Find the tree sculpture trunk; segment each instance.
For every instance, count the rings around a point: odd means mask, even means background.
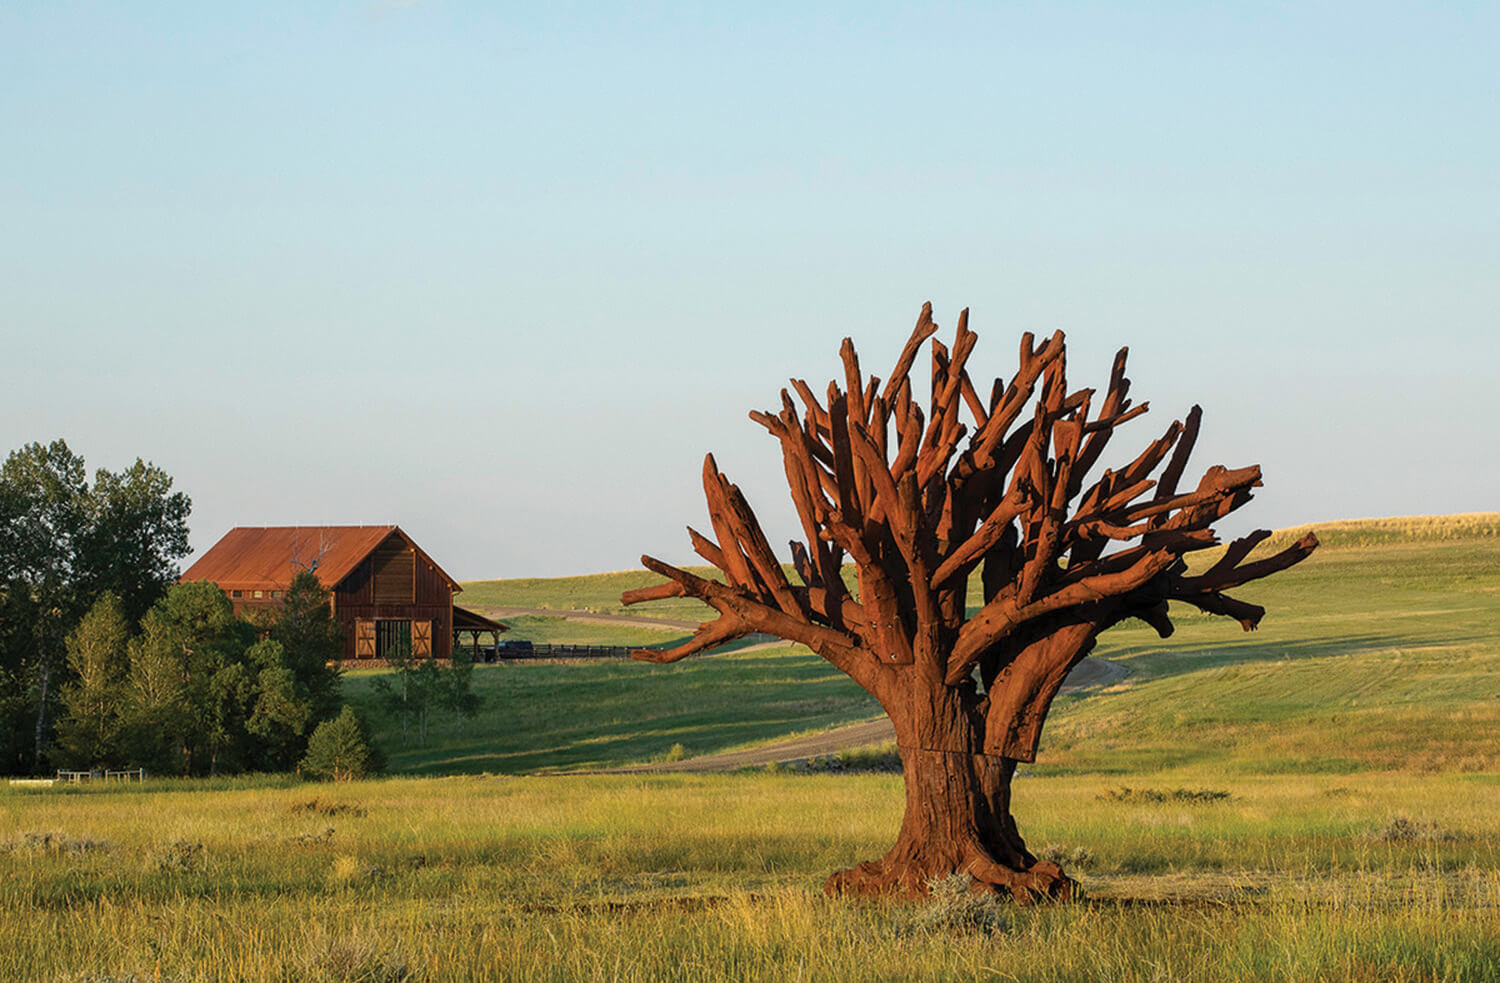
[[[624,594],[625,604],[675,597],[697,597],[719,613],[684,644],[668,651],[637,650],[635,658],[668,663],[756,631],[807,645],[876,697],[894,722],[906,781],[906,810],[896,843],[885,856],[830,876],[829,892],[922,894],[932,878],[967,872],[979,889],[1007,892],[1020,901],[1071,898],[1075,886],[1057,865],[1028,852],[1011,813],[1011,782],[1018,762],[1034,762],[1046,716],[1064,679],[1104,630],[1128,618],[1142,619],[1165,637],[1173,631],[1168,602],[1184,603],[1255,628],[1265,611],[1222,592],[1298,563],[1318,545],[1311,535],[1266,558],[1247,559],[1270,532],[1258,531],[1227,545],[1214,563],[1192,571],[1184,556],[1219,545],[1211,524],[1249,500],[1260,468],[1209,468],[1193,491],[1178,491],[1202,416],[1197,406],[1126,466],[1085,482],[1116,428],[1146,411],[1130,405],[1122,348],[1096,415],[1093,390],[1068,391],[1061,332],[1039,346],[1026,334],[1017,372],[981,398],[965,368],[977,340],[961,313],[952,349],[933,340],[929,410],[919,407],[910,374],[922,344],[937,331],[928,305],[885,384],[863,375],[851,342],[843,342],[845,389],[831,382],[824,402],[800,379],[791,383],[803,407],[783,390],[781,412],[751,413],[782,445],[787,481],[806,539],[790,543],[796,584],[776,557],[744,495],[706,458],[702,480],[716,541],[689,528],[693,550],[725,575],[713,580],[646,556],[641,562],[668,582]],[[855,588],[844,583],[846,557],[858,575]]]
[[[968,873],[980,889],[1007,892],[1022,903],[1038,899],[1069,900],[1075,886],[1056,863],[1040,861],[1028,851],[1011,813],[1011,782],[1016,770],[1016,760],[974,749],[973,734],[952,736],[969,738],[968,750],[939,750],[922,746],[913,735],[897,734],[905,784],[906,806],[896,842],[883,857],[831,875],[824,888],[829,894],[925,893],[931,880],[956,873]]]

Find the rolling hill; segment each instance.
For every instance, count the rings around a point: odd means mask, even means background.
[[[1241,773],[1339,773],[1374,770],[1494,772],[1500,762],[1500,513],[1350,521],[1314,526],[1324,544],[1307,562],[1241,592],[1270,611],[1259,632],[1244,634],[1230,621],[1182,612],[1175,636],[1163,641],[1144,625],[1127,622],[1103,636],[1095,654],[1126,667],[1130,676],[1118,684],[1061,697],[1052,712],[1036,771],[1116,773],[1203,766]],[[426,747],[400,746],[400,726],[376,713],[368,673],[346,677],[347,697],[373,715],[394,771],[433,774],[611,767],[679,753],[710,753],[870,718],[880,710],[860,689],[804,648],[789,647],[709,656],[665,667],[623,662],[479,667],[474,678],[486,704],[480,718],[463,725],[437,717]],[[484,581],[465,584],[464,602],[477,608],[557,609],[559,617],[514,618],[514,638],[634,645],[671,638],[675,630],[564,621],[565,611],[618,612],[620,591],[654,580],[645,570],[566,578]],[[633,614],[683,620],[702,614],[695,602],[678,600],[630,609]],[[1264,550],[1307,531],[1282,530]]]

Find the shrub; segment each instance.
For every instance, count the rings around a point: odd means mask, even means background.
[[[1077,869],[1086,869],[1094,864],[1095,858],[1093,851],[1086,847],[1075,847],[1070,850],[1066,846],[1059,844],[1049,844],[1041,850],[1040,858],[1057,864],[1064,867],[1071,867]]]
[[[147,871],[184,873],[201,869],[204,862],[204,844],[183,839],[178,839],[148,856],[146,866]]]
[[[384,940],[378,940],[362,934],[338,935],[320,927],[312,934],[302,960],[302,968],[309,977],[370,983],[401,983],[414,977],[413,971],[403,956],[388,949]]]
[[[86,836],[82,837],[74,837],[61,832],[36,832],[25,832],[17,839],[0,843],[0,853],[18,850],[65,854],[80,854],[110,849],[109,845]]]
[[[974,880],[967,874],[955,874],[950,876],[928,880],[928,900],[916,909],[911,916],[911,928],[923,932],[947,932],[957,934],[973,934],[990,935],[1003,933],[1010,928],[1010,922],[1001,899],[993,893],[974,891]]]
[[[345,704],[338,717],[320,723],[309,740],[307,753],[301,763],[300,770],[311,777],[344,781],[360,779],[380,771],[379,753],[371,746],[365,726],[353,708]]]
[[[351,815],[357,817],[363,817],[367,811],[362,807],[350,804],[327,801],[315,797],[305,802],[295,803],[291,806],[291,812],[295,814],[304,813],[312,813],[326,816]]]
[[[1448,842],[1457,838],[1452,832],[1442,829],[1435,821],[1411,818],[1406,816],[1398,815],[1392,818],[1386,827],[1367,836],[1367,838],[1388,842]]]
[[[903,769],[899,752],[893,741],[880,745],[844,749],[832,754],[816,756],[807,761],[803,770],[816,773],[831,772],[871,772],[900,774]]]
[[[1128,803],[1192,803],[1199,804],[1225,801],[1231,798],[1231,794],[1226,791],[1210,789],[1196,789],[1178,788],[1174,790],[1163,790],[1122,787],[1105,791],[1098,796],[1098,800]]]

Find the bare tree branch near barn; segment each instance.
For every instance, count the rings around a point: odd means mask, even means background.
[[[668,582],[624,594],[625,604],[689,595],[719,612],[675,650],[635,652],[644,661],[671,662],[756,631],[806,645],[872,693],[893,720],[905,773],[907,807],[897,842],[884,857],[832,875],[827,891],[924,893],[929,878],[966,871],[984,888],[1009,891],[1019,900],[1071,897],[1073,883],[1058,866],[1029,853],[1010,813],[1010,785],[1017,763],[1034,761],[1043,722],[1064,678],[1108,627],[1134,617],[1166,636],[1173,632],[1168,603],[1175,600],[1256,628],[1265,610],[1224,592],[1304,560],[1318,544],[1312,534],[1279,553],[1252,561],[1250,553],[1270,533],[1260,530],[1231,543],[1215,563],[1191,573],[1183,557],[1219,544],[1211,525],[1249,500],[1261,470],[1213,466],[1188,491],[1179,488],[1198,433],[1202,411],[1196,406],[1125,466],[1088,478],[1117,429],[1148,409],[1130,404],[1125,348],[1116,355],[1106,393],[1068,389],[1062,332],[1038,345],[1029,333],[1022,338],[1018,371],[982,396],[966,369],[977,340],[962,311],[951,347],[932,340],[930,400],[919,406],[911,374],[924,343],[938,331],[927,304],[887,381],[864,376],[851,341],[842,343],[843,381],[830,383],[822,398],[800,379],[782,393],[781,410],[750,415],[781,442],[787,480],[806,539],[790,543],[795,584],[773,552],[747,500],[707,456],[702,475],[714,537],[688,529],[694,550],[724,573],[725,582],[703,578],[646,555],[641,562]],[[977,611],[969,611],[970,583],[978,580]]]

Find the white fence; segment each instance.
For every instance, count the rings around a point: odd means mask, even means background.
[[[56,780],[74,783],[89,781],[106,780],[144,781],[144,768],[121,770],[99,770],[83,771],[59,769],[56,774]]]

